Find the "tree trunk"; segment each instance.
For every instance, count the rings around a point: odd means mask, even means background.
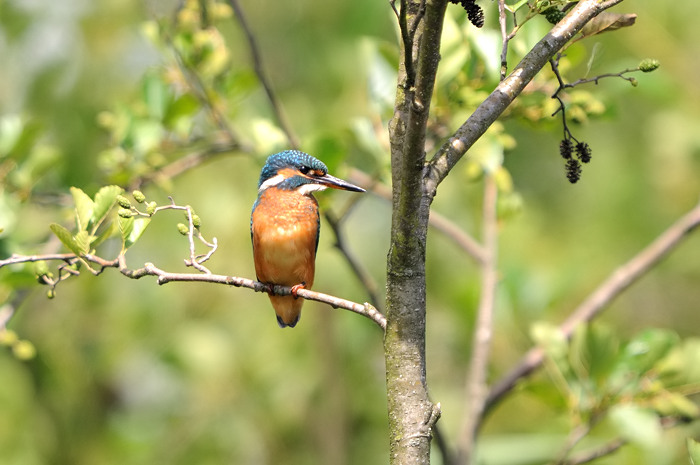
[[[589,21],[605,8],[617,4],[622,0],[583,0],[528,53],[512,72],[474,112],[427,164],[425,150],[426,127],[439,59],[440,40],[447,0],[402,0],[397,11],[402,38],[395,111],[389,125],[392,173],[392,223],[390,248],[387,261],[387,325],[385,337],[385,353],[390,442],[390,464],[395,465],[430,464],[431,429],[439,415],[439,411],[429,398],[426,379],[425,340],[426,320],[426,296],[425,257],[430,206],[439,185],[462,156],[510,104],[553,55],[559,50]]]
[[[434,407],[428,396],[426,380],[425,346],[426,306],[425,257],[430,199],[424,195],[423,178],[425,159],[425,132],[439,57],[439,44],[446,4],[445,0],[426,1],[422,10],[421,1],[404,1],[401,6],[400,19],[403,35],[402,60],[400,68],[395,112],[390,124],[393,199],[391,241],[387,264],[387,326],[385,340],[385,354],[390,437],[390,464],[430,464],[430,429],[435,418]]]

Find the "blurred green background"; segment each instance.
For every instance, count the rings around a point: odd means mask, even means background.
[[[0,351],[0,464],[224,464],[386,464],[388,448],[382,341],[378,328],[361,317],[308,301],[297,329],[280,331],[266,296],[245,290],[198,284],[157,285],[153,279],[129,280],[110,269],[97,278],[86,273],[59,286],[53,301],[31,279],[31,266],[0,269],[0,298],[23,302],[8,327],[35,346],[37,357],[23,362],[8,349]],[[502,220],[499,291],[491,379],[496,380],[531,346],[530,327],[535,321],[559,322],[603,280],[697,202],[700,195],[700,61],[700,36],[689,0],[669,3],[641,0],[623,3],[615,10],[639,14],[635,27],[596,36],[571,50],[570,80],[634,67],[647,56],[661,60],[661,68],[652,74],[636,74],[639,87],[617,78],[582,87],[603,109],[570,129],[593,148],[593,159],[576,186],[566,180],[558,150],[562,124],[558,118],[526,118],[517,109],[503,119],[504,130],[517,142],[504,156],[522,206]],[[72,185],[92,194],[102,185],[122,181],[178,153],[155,151],[119,172],[114,165],[115,132],[104,127],[110,115],[137,114],[147,78],[172,65],[172,57],[145,34],[153,24],[168,24],[178,2],[3,0],[0,11],[0,147],[15,127],[22,127],[25,147],[0,159],[3,183],[0,199],[0,257],[53,250],[47,224],[71,219],[65,196]],[[337,176],[347,176],[351,165],[387,180],[386,124],[395,90],[396,28],[389,4],[372,0],[344,1],[241,1],[260,47],[267,72],[303,148],[325,160]],[[254,278],[249,239],[249,215],[264,157],[285,146],[260,86],[255,82],[243,34],[233,18],[216,22],[230,53],[227,76],[211,78],[230,124],[254,148],[252,156],[230,151],[166,183],[151,184],[144,189],[151,200],[192,205],[203,220],[202,233],[221,245],[208,267],[215,273]],[[428,250],[428,381],[433,399],[443,404],[442,431],[454,441],[464,407],[464,382],[479,288],[479,269],[467,255],[440,233],[432,230]],[[700,321],[700,239],[696,235],[611,305],[600,320],[624,340],[649,327],[668,328],[683,337],[697,336]],[[520,391],[497,409],[484,426],[482,452],[491,464],[538,463],[562,446],[572,425],[563,393],[552,387]],[[496,4],[485,1],[487,29],[476,32],[459,8],[451,4],[437,102],[445,107],[439,118],[448,130],[464,117],[470,105],[453,102],[474,99],[493,88],[499,35],[494,31]],[[387,201],[366,193],[343,222],[346,242],[383,289],[391,211]],[[188,244],[174,226],[183,219],[175,213],[160,215],[126,257],[133,268],[148,261],[171,271],[183,271]],[[433,208],[478,237],[482,183],[463,161],[441,187]],[[315,289],[362,303],[367,295],[333,245],[331,229],[323,223]],[[685,435],[700,433],[692,424],[690,432],[665,432],[663,445],[651,450],[634,444],[598,464],[682,463]],[[540,16],[525,26],[511,53],[510,65],[551,26]],[[181,156],[216,138],[198,115],[186,129],[198,136],[178,152]],[[351,200],[350,193],[320,193],[321,206],[340,213]],[[523,105],[546,107],[549,93],[523,95]],[[541,82],[552,82],[547,68]]]

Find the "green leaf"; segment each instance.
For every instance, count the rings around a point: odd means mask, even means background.
[[[511,12],[515,12],[519,9],[524,5],[528,3],[528,0],[519,0],[521,1],[514,3],[516,4],[511,5],[508,7]]]
[[[172,98],[170,89],[157,74],[150,74],[145,77],[143,84],[143,98],[147,106],[149,115],[160,121],[162,121]]]
[[[580,325],[575,331],[571,341],[570,354],[571,363],[581,377],[589,377],[597,382],[599,386],[604,386],[606,383],[619,355],[619,340],[615,332],[610,328],[600,324]]]
[[[700,465],[700,443],[691,438],[687,438],[687,446],[690,458],[691,464],[694,465]]]
[[[138,217],[136,218],[132,218],[133,224],[130,232],[127,236],[124,244],[126,249],[130,247],[141,237],[145,230],[148,226],[152,218],[146,217]]]
[[[78,247],[80,251],[84,254],[90,252],[90,245],[91,241],[94,237],[89,234],[88,231],[82,230],[77,233],[74,237],[74,240]]]
[[[651,405],[658,414],[662,416],[678,417],[690,420],[697,419],[700,415],[700,407],[694,402],[687,397],[677,392],[663,391],[651,400]]]
[[[543,321],[537,321],[532,324],[530,330],[530,335],[534,342],[542,347],[549,356],[556,360],[565,357],[568,352],[568,344],[565,336],[559,327],[550,323]]]
[[[80,189],[76,187],[71,187],[70,190],[73,196],[75,205],[77,226],[78,230],[87,230],[94,208],[94,203],[91,198]]]
[[[170,104],[164,118],[164,123],[166,127],[171,128],[182,118],[188,118],[194,116],[201,107],[199,100],[191,94],[183,94]]]
[[[679,344],[680,340],[679,336],[674,332],[670,330],[653,328],[643,331],[634,337],[625,347],[623,351],[623,358],[632,368],[641,373],[645,372],[652,368],[655,364],[669,353],[672,348]]]
[[[16,115],[4,115],[0,120],[0,156],[5,156],[13,150],[20,138],[24,124],[20,116]]]
[[[90,247],[94,248],[98,247],[100,244],[113,235],[116,234],[118,227],[116,222],[110,222],[98,236],[94,238]]]
[[[663,431],[657,415],[652,410],[629,404],[618,404],[613,407],[610,412],[610,418],[618,433],[621,437],[631,442],[639,445],[643,447],[652,447],[659,444],[661,440]]]
[[[675,347],[661,360],[656,364],[655,369],[666,386],[678,386],[688,384],[700,383],[700,338],[688,338],[680,345]]]
[[[134,217],[128,217],[118,216],[118,224],[121,235],[122,241],[122,252],[126,251],[127,247],[127,241],[134,228]]]
[[[94,208],[91,220],[91,226],[100,224],[104,219],[115,202],[116,196],[122,193],[122,188],[115,185],[103,186],[96,194],[94,202]]]
[[[53,223],[49,226],[52,231],[65,246],[77,255],[81,255],[81,248],[74,238],[70,231],[69,231],[64,227],[55,223]]]

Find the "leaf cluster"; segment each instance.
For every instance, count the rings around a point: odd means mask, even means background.
[[[617,332],[602,324],[583,325],[577,328],[570,342],[566,341],[559,329],[544,323],[533,325],[532,336],[546,351],[549,376],[558,387],[566,406],[578,423],[589,427],[612,428],[617,436],[643,447],[661,444],[663,427],[700,418],[700,408],[692,399],[700,390],[700,340],[693,338],[682,340],[675,332],[665,329],[645,329],[629,340],[622,340]]]

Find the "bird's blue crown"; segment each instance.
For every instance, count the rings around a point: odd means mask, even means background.
[[[303,172],[305,170],[312,170],[326,174],[328,170],[327,166],[322,162],[316,158],[306,153],[296,150],[287,150],[269,156],[261,172],[258,188],[267,180],[275,176],[282,168],[295,168]]]

